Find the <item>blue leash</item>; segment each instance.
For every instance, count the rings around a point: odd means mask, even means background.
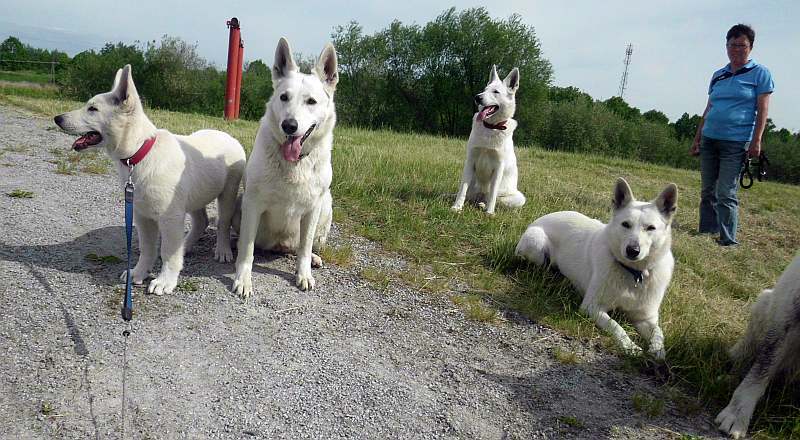
[[[133,167],[128,159],[127,165],[129,168],[129,177],[124,190],[127,251],[126,290],[123,305],[121,311],[121,315],[124,321],[128,322],[128,328],[123,331],[123,335],[125,339],[123,359],[123,379],[122,402],[122,421],[121,438],[125,438],[126,389],[127,355],[127,343],[131,330],[132,308],[132,287],[131,258],[133,218],[134,185],[132,181],[132,175]]]

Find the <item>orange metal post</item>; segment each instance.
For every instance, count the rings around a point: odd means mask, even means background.
[[[238,60],[236,72],[237,79],[235,97],[235,102],[234,106],[235,110],[235,114],[234,118],[237,119],[239,118],[240,108],[240,100],[243,71],[244,44],[240,37],[238,56]]]
[[[225,23],[230,28],[228,57],[227,64],[227,73],[224,112],[225,119],[235,119],[236,115],[235,105],[236,103],[236,85],[238,81],[236,71],[239,62],[238,55],[241,38],[240,33],[239,23],[238,18],[234,17]]]

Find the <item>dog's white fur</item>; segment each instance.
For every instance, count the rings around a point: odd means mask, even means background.
[[[740,365],[752,365],[744,379],[736,389],[727,407],[720,412],[716,419],[719,429],[737,439],[746,435],[752,414],[756,405],[764,393],[769,383],[776,374],[785,373],[788,380],[798,379],[795,375],[800,369],[800,252],[783,273],[773,289],[764,290],[752,306],[749,324],[745,334],[731,349],[730,354],[734,361]]]
[[[130,64],[118,71],[111,91],[92,97],[83,108],[57,116],[54,121],[66,132],[81,136],[74,146],[90,132],[98,132],[102,138],[100,142],[91,146],[102,147],[115,163],[123,186],[130,176],[135,186],[134,197],[134,222],[138,234],[140,250],[139,260],[132,272],[132,281],[140,285],[148,276],[156,260],[159,231],[161,238],[161,255],[163,266],[159,275],[149,283],[148,292],[158,294],[171,293],[176,286],[179,274],[183,266],[183,256],[202,235],[208,224],[206,206],[216,198],[219,210],[215,258],[222,262],[233,261],[233,256],[230,245],[230,229],[238,189],[245,166],[245,152],[239,142],[226,133],[213,130],[200,130],[188,136],[175,135],[164,129],[157,129],[145,114],[133,80]],[[131,171],[119,160],[129,158],[135,154],[146,140],[154,136],[156,140],[149,153]],[[185,217],[188,212],[191,218],[191,229],[184,238]]]
[[[297,253],[295,284],[302,290],[312,289],[315,284],[310,267],[323,264],[319,256],[313,253],[326,242],[332,220],[332,200],[330,192],[332,177],[331,154],[334,128],[336,119],[333,97],[338,78],[336,51],[330,42],[324,48],[311,74],[301,73],[293,59],[289,43],[282,37],[276,49],[272,74],[274,90],[261,121],[253,150],[246,169],[240,233],[233,290],[246,299],[253,291],[251,276],[254,246],[267,250]],[[299,144],[298,139],[315,126],[303,143]]]
[[[627,182],[621,178],[617,181],[614,191],[612,220],[607,225],[576,212],[569,211],[552,213],[539,218],[528,227],[518,243],[515,253],[539,265],[552,264],[577,287],[584,297],[580,308],[602,329],[610,333],[627,353],[638,353],[642,351],[629,337],[623,328],[607,314],[611,310],[620,309],[625,312],[642,337],[649,341],[649,352],[659,360],[665,357],[663,333],[658,324],[660,305],[672,276],[674,261],[671,251],[671,221],[677,206],[677,187],[670,183],[652,203],[636,201]],[[643,280],[640,285],[621,264],[642,272]]]
[[[497,73],[496,67],[492,66],[489,81],[484,91],[474,97],[480,109],[474,116],[471,132],[466,147],[466,157],[458,192],[452,210],[461,211],[466,200],[483,208],[488,215],[494,214],[497,202],[509,208],[520,208],[526,201],[525,196],[517,189],[518,177],[517,164],[512,135],[518,123],[512,118],[515,111],[515,94],[518,89],[520,80],[519,71],[515,68],[501,81]],[[494,125],[506,120],[506,130],[492,129],[484,126],[484,121]]]

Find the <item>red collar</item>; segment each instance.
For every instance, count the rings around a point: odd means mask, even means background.
[[[507,128],[506,124],[507,120],[506,121],[502,121],[496,124],[491,124],[487,122],[484,119],[483,124],[484,126],[489,129],[502,130],[506,130]]]
[[[120,159],[123,165],[131,167],[139,163],[149,152],[156,141],[156,135],[144,141],[142,145],[137,151],[134,155],[126,159]]]

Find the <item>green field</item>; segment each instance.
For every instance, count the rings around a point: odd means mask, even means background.
[[[460,215],[448,209],[459,182],[466,140],[420,135],[337,127],[333,153],[334,182],[332,187],[335,220],[349,233],[362,235],[382,243],[385,249],[401,254],[412,264],[408,270],[369,276],[403,280],[434,294],[449,291],[446,286],[468,286],[463,293],[452,294],[454,302],[465,307],[479,306],[484,313],[467,314],[493,323],[486,325],[506,325],[492,310],[512,309],[571,335],[617,350],[613,343],[578,312],[579,297],[564,279],[513,258],[513,248],[529,222],[546,213],[561,210],[577,210],[606,222],[610,216],[611,191],[616,178],[624,176],[639,199],[653,199],[669,181],[679,186],[678,210],[673,227],[673,249],[676,259],[675,273],[661,310],[667,350],[666,366],[631,358],[630,366],[654,375],[668,387],[678,385],[703,401],[713,415],[726,404],[739,379],[731,370],[725,351],[743,331],[748,315],[747,308],[761,290],[771,286],[800,247],[800,187],[766,182],[740,192],[740,247],[720,248],[710,236],[698,236],[699,173],[606,157],[551,152],[535,147],[517,149],[521,190],[529,200],[523,208],[513,212],[500,209],[494,218],[467,206]],[[795,387],[774,386],[756,412],[751,430],[761,436],[800,437],[800,394]],[[182,134],[205,127],[228,131],[250,149],[259,123],[247,121],[226,122],[219,118],[148,109],[154,124]],[[77,107],[79,103],[0,94],[0,104],[13,105],[46,118]]]

